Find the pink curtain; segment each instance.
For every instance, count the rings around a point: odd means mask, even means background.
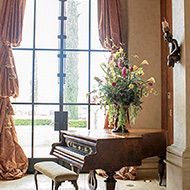
[[[98,25],[99,35],[99,39],[103,47],[109,50],[112,50],[120,47],[122,42],[123,42],[122,37],[122,26],[121,7],[120,0],[98,0]],[[113,46],[116,45],[116,47]]]
[[[22,177],[26,173],[28,166],[28,160],[22,148],[18,143],[17,137],[13,120],[12,115],[15,115],[10,101],[10,97],[14,98],[18,97],[19,89],[18,79],[16,69],[15,63],[12,52],[12,46],[16,47],[20,45],[22,38],[22,32],[23,22],[26,0],[3,0],[0,18],[0,36],[2,44],[0,55],[0,179],[14,179]]]

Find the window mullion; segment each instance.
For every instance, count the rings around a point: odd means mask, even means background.
[[[31,156],[33,159],[34,155],[34,111],[35,107],[33,106],[35,106],[34,101],[34,94],[35,94],[34,92],[35,88],[34,88],[35,72],[35,50],[36,34],[36,0],[34,0],[34,15],[33,30],[33,47],[32,52],[33,50],[32,66],[32,132],[31,136],[32,134],[31,143]]]
[[[88,70],[88,90],[90,93],[91,89],[90,85],[91,83],[91,0],[89,0],[89,44],[88,51],[89,49],[88,54],[88,64],[89,62],[88,67],[89,65]],[[90,113],[91,110],[90,107],[91,109],[90,102],[90,95],[88,98],[88,129],[90,129],[90,117],[91,119],[90,115],[91,111]]]

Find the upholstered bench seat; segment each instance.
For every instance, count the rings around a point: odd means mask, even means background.
[[[59,186],[60,186],[62,182],[69,181],[73,184],[76,190],[78,190],[77,180],[78,178],[78,174],[54,162],[50,161],[46,162],[39,162],[34,165],[35,173],[34,175],[35,179],[36,186],[36,190],[38,190],[37,175],[39,172],[47,176],[52,179],[52,190],[53,190],[54,184],[55,181],[55,190],[57,190]]]

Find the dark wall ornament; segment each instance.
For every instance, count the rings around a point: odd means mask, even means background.
[[[166,20],[162,22],[162,29],[164,33],[164,40],[167,42],[172,44],[171,48],[170,55],[169,54],[167,58],[168,58],[167,66],[168,65],[170,67],[174,67],[174,64],[179,61],[181,57],[180,54],[180,48],[176,39],[173,39],[173,35],[170,32],[170,30],[168,22]]]

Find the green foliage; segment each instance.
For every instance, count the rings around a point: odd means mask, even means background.
[[[71,120],[70,122],[69,120],[68,127],[72,127],[83,128],[87,127],[87,121],[77,121]]]
[[[66,67],[66,78],[64,94],[64,102],[69,103],[76,103],[78,98],[78,64],[79,60],[78,56],[78,52],[77,52],[71,51],[73,52],[67,52]],[[79,16],[77,8],[78,4],[75,0],[71,0],[67,1],[68,8],[67,17],[68,18],[66,23],[67,35],[67,39],[66,44],[67,48],[71,49],[75,49],[78,48],[78,16]],[[78,119],[78,106],[66,105],[63,109],[68,111],[68,118],[71,119]]]
[[[54,122],[50,119],[37,119],[34,121],[34,125],[52,125],[53,123]],[[30,119],[15,119],[14,122],[15,125],[31,125],[32,124],[32,120]]]

